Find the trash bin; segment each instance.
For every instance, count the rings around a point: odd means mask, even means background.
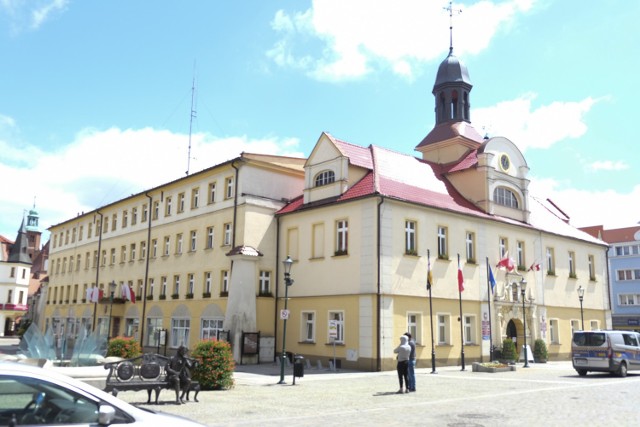
[[[300,355],[295,355],[294,357],[293,374],[293,384],[295,384],[295,377],[300,377],[298,378],[304,377],[304,357]]]

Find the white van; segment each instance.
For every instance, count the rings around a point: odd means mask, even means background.
[[[573,366],[580,376],[585,376],[589,371],[602,372],[609,372],[625,378],[627,371],[640,369],[640,333],[629,331],[605,330],[601,331],[575,331],[572,340],[572,360]]]

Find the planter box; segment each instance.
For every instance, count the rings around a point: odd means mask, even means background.
[[[485,372],[490,373],[503,372],[516,371],[516,365],[502,366],[486,366],[483,364],[476,362],[472,363],[472,372]]]

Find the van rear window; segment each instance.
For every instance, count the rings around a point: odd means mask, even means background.
[[[580,346],[600,346],[606,342],[605,333],[590,332],[576,332],[574,334],[573,341],[575,345]]]

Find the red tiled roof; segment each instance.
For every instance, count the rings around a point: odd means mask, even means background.
[[[434,127],[420,143],[416,147],[416,149],[431,144],[451,139],[460,136],[472,141],[479,143],[483,143],[483,138],[470,123],[464,122],[445,122]]]
[[[610,243],[618,243],[633,242],[638,241],[634,238],[636,233],[640,232],[640,226],[635,226],[633,227],[619,228],[617,229],[603,230],[602,237],[605,242]]]
[[[342,154],[349,159],[349,162],[353,165],[369,169],[373,169],[373,166],[370,149],[364,147],[355,145],[338,139],[327,133],[325,133],[332,141]]]

